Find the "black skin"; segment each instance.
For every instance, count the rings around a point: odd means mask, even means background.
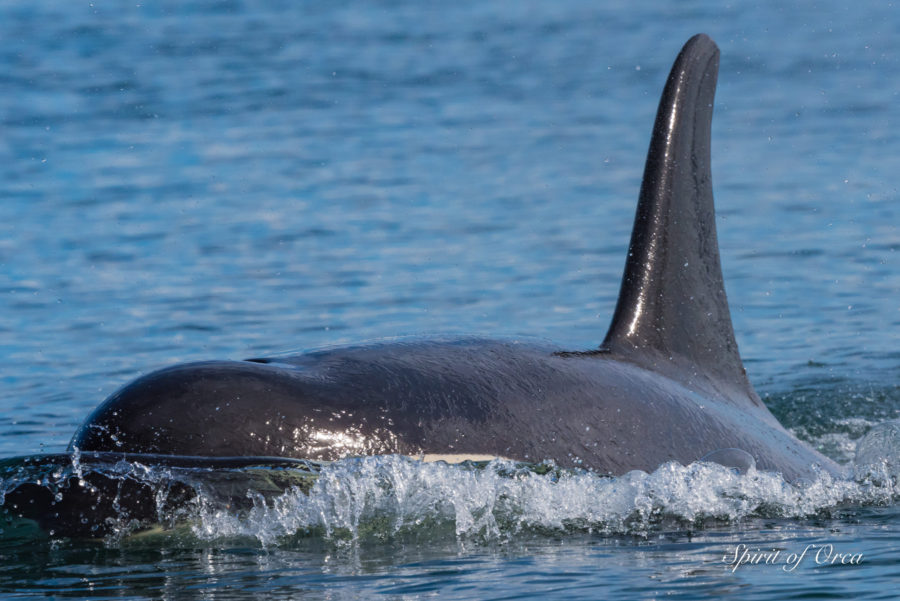
[[[88,418],[71,443],[80,450],[201,456],[274,456],[321,460],[373,454],[479,454],[536,462],[551,458],[563,466],[580,466],[611,474],[654,469],[668,460],[690,463],[717,449],[738,448],[751,453],[760,469],[782,472],[789,479],[810,475],[813,463],[837,475],[839,467],[786,432],[763,405],[747,379],[734,338],[718,255],[710,169],[710,128],[719,54],[712,40],[700,34],[686,43],[669,76],[655,123],[619,299],[609,332],[600,350],[568,353],[549,344],[472,338],[399,341],[331,349],[272,359],[194,363],[164,369],[135,380],[111,396]]]
[[[570,354],[543,343],[463,338],[383,343],[333,349],[268,360],[204,362],[181,365],[154,372],[127,385],[98,407],[71,443],[82,451],[112,451],[201,456],[278,456],[330,461],[349,456],[396,453],[413,456],[428,454],[480,454],[534,462],[553,457],[563,467],[590,467],[602,473],[621,474],[633,469],[651,471],[669,459],[687,464],[721,448],[739,448],[753,455],[760,469],[783,472],[788,479],[808,475],[810,463],[838,469],[829,461],[788,434],[756,398],[734,398],[714,389],[714,384],[699,378],[692,387],[603,352]]]

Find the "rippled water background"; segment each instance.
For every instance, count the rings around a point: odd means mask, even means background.
[[[0,9],[0,457],[63,450],[77,425],[102,398],[139,373],[178,361],[218,357],[233,358],[404,334],[443,332],[539,335],[581,350],[600,343],[614,305],[654,111],[669,67],[684,40],[700,30],[710,34],[723,50],[713,135],[713,169],[723,267],[739,344],[751,379],[780,420],[839,461],[851,460],[859,436],[900,411],[900,192],[900,8],[887,3],[722,3],[464,2],[449,3],[163,2],[144,5],[78,2],[4,3]],[[725,595],[756,600],[837,592],[869,598],[891,598],[900,566],[900,525],[895,504],[796,520],[749,519],[697,530],[654,530],[650,535],[524,534],[486,542],[420,531],[415,541],[339,545],[317,538],[267,547],[217,536],[160,542],[5,541],[0,547],[0,592],[23,594],[222,598],[247,596],[513,598],[545,593],[572,598]],[[812,541],[865,552],[863,565],[781,572],[764,565],[729,571],[720,560],[739,543],[799,550]]]

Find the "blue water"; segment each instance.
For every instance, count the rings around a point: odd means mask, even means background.
[[[62,452],[79,422],[108,394],[140,373],[179,361],[248,356],[398,335],[443,332],[540,336],[580,350],[598,345],[612,314],[658,94],[680,45],[698,30],[712,35],[722,52],[713,134],[713,171],[723,269],[738,341],[751,380],[779,419],[799,436],[846,464],[869,429],[900,416],[900,211],[896,158],[900,144],[900,10],[890,3],[747,3],[505,2],[242,3],[225,1],[134,4],[52,2],[0,4],[0,361],[0,456]],[[756,483],[740,493],[779,510],[745,511],[729,504],[717,523],[693,520],[691,491],[675,497],[665,483],[651,505],[676,521],[651,520],[635,530],[608,526],[632,509],[607,514],[587,504],[564,519],[549,505],[540,516],[485,531],[462,526],[460,510],[428,514],[404,536],[290,535],[291,505],[269,531],[249,516],[204,516],[195,530],[172,537],[85,542],[6,532],[0,539],[0,594],[172,598],[284,597],[513,598],[546,595],[571,598],[725,595],[750,600],[838,594],[890,599],[900,566],[900,523],[891,486],[849,494],[850,504],[818,493],[788,501]],[[817,567],[809,561],[790,573],[763,564],[732,571],[721,559],[739,544],[792,551],[824,543],[865,554],[859,566]],[[465,474],[451,470],[438,476],[443,495],[466,492]],[[525,507],[540,508],[537,492],[516,491]],[[574,484],[587,500],[596,481]]]

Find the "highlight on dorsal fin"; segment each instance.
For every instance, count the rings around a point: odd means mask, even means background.
[[[625,355],[641,363],[651,362],[653,366],[670,361],[691,365],[691,373],[722,384],[739,387],[753,393],[745,374],[735,339],[723,283],[716,234],[710,167],[710,130],[719,56],[717,45],[707,35],[699,34],[688,40],[674,63],[661,98],[649,148],[634,226],[617,306],[603,346],[606,350]]]

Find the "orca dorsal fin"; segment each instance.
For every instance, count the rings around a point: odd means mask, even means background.
[[[649,148],[626,265],[616,309],[602,348],[665,372],[665,363],[678,362],[674,372],[693,381],[700,375],[716,387],[740,388],[755,396],[746,377],[735,340],[722,277],[716,233],[710,164],[710,131],[719,55],[717,45],[707,36],[699,33],[687,42],[674,63],[661,98]],[[684,376],[686,365],[690,367],[689,376]]]

